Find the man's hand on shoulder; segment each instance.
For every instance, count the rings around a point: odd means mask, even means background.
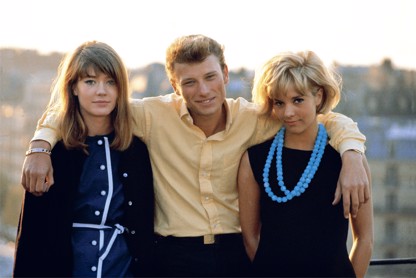
[[[344,217],[348,218],[350,213],[354,219],[357,215],[358,210],[361,204],[365,203],[370,197],[370,189],[369,178],[365,169],[363,161],[363,154],[360,153],[353,150],[348,150],[343,153],[342,158],[342,166],[333,203],[333,205],[337,204],[340,200],[342,194],[344,211]]]

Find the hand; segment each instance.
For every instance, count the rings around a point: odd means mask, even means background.
[[[348,218],[350,213],[354,219],[357,215],[358,210],[361,204],[365,203],[370,198],[369,181],[363,162],[363,155],[353,151],[346,151],[342,156],[343,165],[340,174],[334,198],[333,205],[339,203],[342,193],[344,213],[344,217]]]
[[[32,193],[37,196],[41,196],[45,192],[47,192],[54,182],[53,176],[53,172],[50,155],[43,153],[32,153],[25,158],[22,170],[21,183],[25,190]],[[32,141],[30,148],[45,148],[50,149],[50,145],[45,141]]]

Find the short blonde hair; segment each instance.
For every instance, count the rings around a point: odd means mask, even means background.
[[[293,88],[300,93],[303,94],[310,91],[315,95],[319,88],[323,90],[323,96],[321,104],[318,108],[317,113],[322,114],[326,113],[336,107],[340,100],[342,80],[340,75],[326,67],[320,58],[313,51],[295,52],[284,52],[277,55],[268,60],[264,65],[255,72],[252,94],[252,99],[254,103],[258,104],[262,115],[272,116],[273,107],[273,99],[277,97],[279,93],[286,93],[289,88]]]

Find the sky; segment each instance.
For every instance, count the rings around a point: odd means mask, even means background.
[[[42,53],[71,51],[84,41],[95,40],[106,42],[118,52],[129,68],[139,68],[154,62],[164,63],[166,49],[173,40],[179,36],[191,34],[203,34],[213,38],[225,46],[225,58],[230,69],[238,69],[242,67],[254,69],[281,51],[313,50],[328,64],[335,62],[344,65],[378,65],[386,58],[390,58],[396,68],[416,70],[416,1],[412,0],[216,0],[75,0],[1,0],[0,5],[0,48],[20,48],[35,49]]]

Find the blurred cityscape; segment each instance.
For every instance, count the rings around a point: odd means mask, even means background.
[[[343,78],[343,98],[335,111],[342,113],[354,119],[363,133],[367,136],[366,151],[373,177],[373,196],[375,219],[375,244],[373,254],[373,259],[416,257],[416,74],[416,70],[406,70],[395,68],[393,60],[385,59],[377,65],[363,66],[352,66],[334,65]],[[20,175],[26,149],[35,129],[36,123],[43,112],[49,100],[51,83],[55,77],[58,65],[62,57],[62,53],[52,53],[44,56],[33,50],[11,49],[0,49],[0,231],[0,277],[11,275],[12,253],[23,191],[20,182]],[[130,79],[134,98],[139,98],[168,93],[172,90],[166,77],[163,64],[154,63],[142,68],[130,69]],[[254,70],[241,68],[230,73],[230,82],[227,88],[227,97],[242,97],[251,100],[251,82]],[[366,277],[416,277],[416,265],[371,266]]]

